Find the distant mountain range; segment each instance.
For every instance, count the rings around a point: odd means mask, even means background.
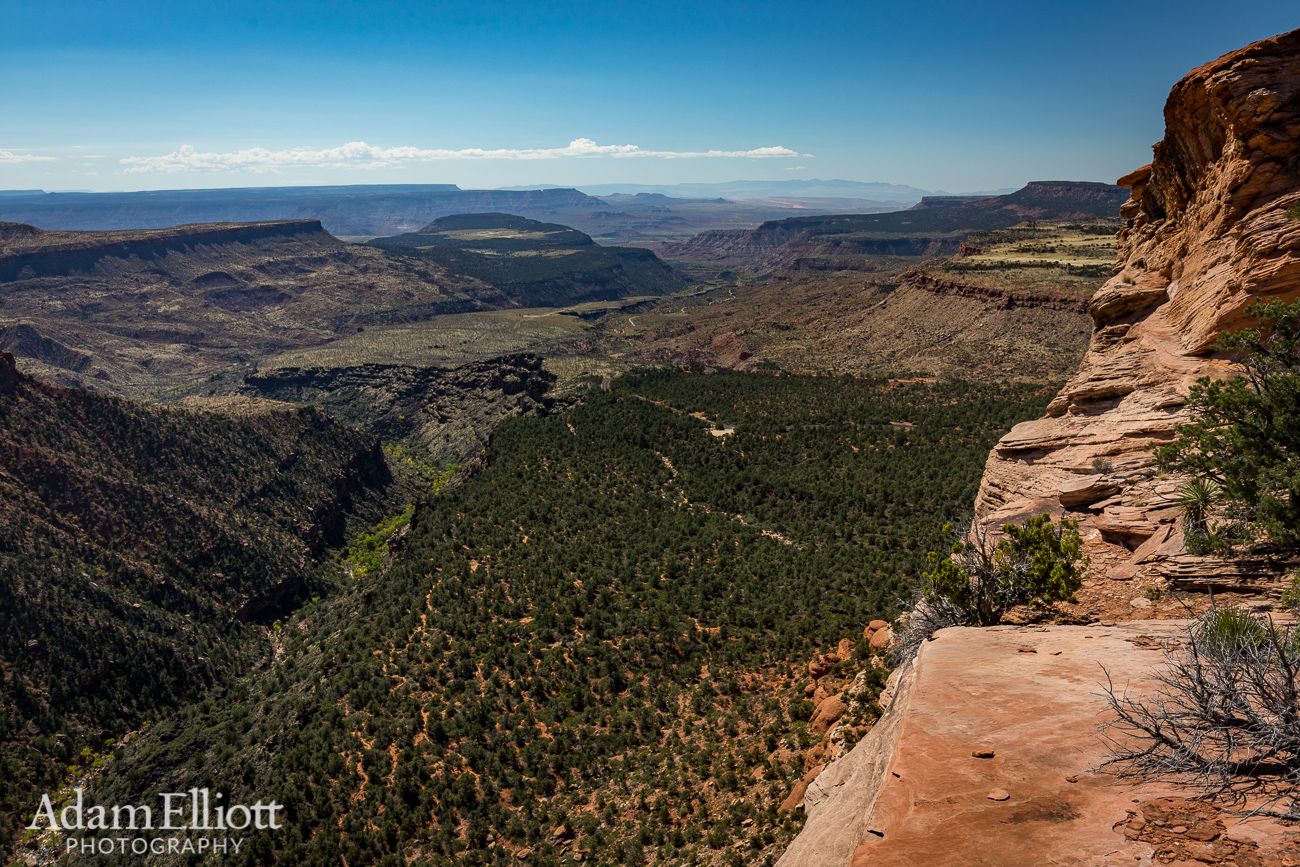
[[[192,223],[317,219],[334,235],[374,237],[416,230],[438,217],[461,213],[506,212],[526,216],[589,212],[607,207],[604,202],[569,189],[540,192],[464,191],[452,184],[438,185],[364,185],[329,187],[283,187],[93,193],[43,193],[0,196],[0,220],[25,223],[49,230],[98,231],[157,229]]]
[[[925,196],[950,194],[943,191],[930,191],[906,185],[833,179],[789,180],[741,180],[718,183],[683,183],[671,185],[619,184],[579,185],[574,188],[589,195],[603,197],[619,194],[655,193],[675,198],[782,199],[862,199],[884,204],[897,204],[905,207],[919,202]],[[999,195],[1013,192],[1015,187],[990,191],[970,192],[962,195]],[[554,185],[502,187],[506,190],[546,189]]]
[[[685,238],[709,229],[749,229],[796,212],[808,215],[897,212],[936,194],[906,185],[793,179],[788,181],[738,181],[716,184],[684,184],[660,186],[601,185],[580,189],[554,187],[464,191],[452,184],[316,186],[113,192],[47,192],[39,190],[0,190],[0,221],[23,223],[47,230],[81,231],[152,230],[194,223],[317,220],[334,236],[355,240],[409,233],[441,217],[459,214],[500,213],[562,224],[579,230],[606,244]]]

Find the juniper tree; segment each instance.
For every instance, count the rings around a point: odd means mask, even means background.
[[[1300,542],[1300,300],[1289,304],[1276,300],[1256,303],[1249,312],[1264,326],[1221,335],[1216,348],[1237,353],[1242,375],[1223,382],[1201,377],[1190,391],[1188,401],[1194,421],[1176,428],[1177,439],[1154,450],[1162,468],[1184,470],[1218,483],[1228,501],[1243,508],[1274,543],[1290,546]]]

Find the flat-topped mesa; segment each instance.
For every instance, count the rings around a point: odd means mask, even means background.
[[[198,245],[243,243],[272,238],[288,239],[307,236],[340,248],[343,244],[324,231],[319,220],[280,220],[252,223],[187,224],[164,229],[105,231],[46,231],[25,224],[0,222],[0,282],[29,277],[63,276],[76,272],[91,271],[104,257],[152,259],[165,257],[168,253],[184,251]]]
[[[1129,544],[1141,539],[1114,535],[1112,513],[1120,511],[1147,526],[1149,513],[1163,511],[1157,523],[1170,523],[1174,483],[1155,480],[1149,442],[1172,438],[1174,426],[1187,420],[1185,397],[1198,376],[1229,376],[1232,365],[1212,350],[1218,335],[1252,323],[1246,312],[1257,299],[1300,298],[1300,178],[1294,167],[1300,156],[1300,34],[1298,30],[1249,45],[1190,72],[1173,89],[1165,107],[1166,135],[1154,148],[1154,162],[1118,180],[1133,191],[1119,213],[1129,221],[1119,235],[1118,262],[1113,276],[1089,302],[1095,330],[1081,367],[1048,407],[1047,417],[1016,426],[991,453],[976,504],[976,516],[988,526],[1043,513],[1072,514],[1113,541]],[[1143,555],[1147,571],[1182,549],[1176,533],[1159,555]],[[1088,476],[1105,476],[1106,484],[1081,485]]]

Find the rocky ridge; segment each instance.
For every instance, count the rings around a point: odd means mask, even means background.
[[[1180,479],[1159,476],[1147,445],[1172,439],[1176,425],[1187,420],[1186,395],[1197,378],[1232,376],[1232,361],[1212,349],[1219,333],[1252,324],[1246,310],[1258,299],[1300,298],[1300,196],[1295,139],[1300,130],[1300,35],[1299,30],[1250,45],[1190,72],[1174,87],[1165,110],[1166,134],[1151,163],[1118,181],[1131,190],[1113,276],[1088,303],[1094,331],[1082,366],[1047,408],[1047,417],[1015,426],[991,452],[976,503],[977,520],[986,528],[1044,513],[1080,519],[1093,569],[1079,596],[1119,598],[1125,620],[1150,607],[1161,621],[1093,621],[1093,625],[942,630],[894,680],[883,718],[857,746],[806,784],[807,825],[779,862],[780,867],[838,865],[1191,863],[1253,865],[1300,865],[1300,838],[1277,823],[1236,821],[1179,790],[1125,786],[1092,771],[1105,756],[1095,733],[1102,712],[1099,661],[1120,689],[1145,693],[1161,657],[1140,652],[1172,647],[1180,626],[1146,594],[1125,603],[1138,583],[1259,595],[1280,589],[1281,569],[1296,564],[1270,551],[1226,561],[1185,554],[1176,505]]]
[[[1300,30],[1249,45],[1192,71],[1173,88],[1165,109],[1166,136],[1154,149],[1154,162],[1119,179],[1133,193],[1120,212],[1128,221],[1119,236],[1118,263],[1111,278],[1089,302],[1094,332],[1081,368],[1050,405],[1046,417],[1014,427],[991,452],[975,508],[987,527],[1045,512],[1081,519],[1095,559],[1113,579],[1167,582],[1175,587],[1268,590],[1277,585],[1277,569],[1263,557],[1226,564],[1184,554],[1174,508],[1179,479],[1158,479],[1148,444],[1171,439],[1176,425],[1187,421],[1186,394],[1197,378],[1231,376],[1232,362],[1212,349],[1218,334],[1251,324],[1246,310],[1258,299],[1300,298],[1300,221],[1292,215],[1300,202],[1295,140],[1300,128]]]
[[[1108,184],[1051,181],[1030,183],[1015,193],[892,213],[802,217],[771,221],[751,230],[718,230],[703,232],[684,242],[662,242],[652,247],[662,256],[689,262],[717,264],[761,274],[791,269],[803,271],[830,270],[876,270],[880,265],[862,257],[926,258],[957,253],[964,238],[972,232],[1007,227],[1028,220],[1087,219],[1110,216],[1123,198],[1121,189]]]
[[[389,441],[411,441],[419,443],[437,463],[459,465],[465,475],[473,470],[496,424],[507,417],[546,414],[556,401],[547,394],[557,377],[543,368],[543,358],[525,353],[456,365],[428,366],[362,364],[339,367],[275,367],[247,374],[239,391],[250,396],[295,404],[314,404]]]

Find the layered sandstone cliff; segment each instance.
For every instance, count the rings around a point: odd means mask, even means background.
[[[1134,553],[1124,562],[1102,558],[1117,578],[1146,574],[1185,584],[1266,589],[1272,580],[1264,564],[1247,558],[1223,567],[1183,555],[1173,507],[1178,479],[1157,479],[1148,444],[1172,438],[1175,425],[1187,421],[1186,394],[1198,376],[1231,376],[1231,361],[1212,351],[1218,334],[1251,324],[1247,310],[1258,299],[1300,297],[1300,220],[1293,216],[1300,207],[1297,136],[1300,131],[1300,34],[1298,30],[1248,46],[1192,71],[1174,86],[1165,109],[1166,135],[1154,148],[1154,162],[1119,179],[1133,194],[1120,213],[1129,220],[1120,234],[1115,274],[1089,302],[1095,330],[1081,368],[1052,402],[1045,418],[1019,425],[1001,440],[989,457],[976,506],[978,519],[990,526],[1044,512],[1081,518],[1087,533]]]
[[[1180,478],[1159,476],[1147,445],[1173,438],[1175,426],[1188,420],[1187,393],[1199,376],[1232,376],[1233,363],[1213,350],[1217,335],[1252,323],[1247,311],[1256,300],[1300,296],[1300,30],[1244,47],[1191,72],[1174,87],[1165,109],[1166,133],[1151,164],[1119,180],[1131,190],[1114,275],[1088,304],[1095,330],[1081,368],[1049,406],[1046,418],[1018,425],[998,443],[988,460],[975,509],[985,528],[1043,513],[1080,519],[1095,569],[1080,593],[1093,606],[1115,598],[1126,616],[1105,620],[1078,606],[1094,625],[944,630],[905,671],[881,721],[852,751],[823,770],[806,791],[807,824],[778,867],[1162,863],[1293,864],[1300,842],[1292,829],[1269,823],[1240,823],[1170,788],[1126,786],[1092,771],[1106,756],[1096,739],[1103,665],[1115,684],[1139,696],[1151,688],[1160,649],[1177,640],[1180,628],[1162,602],[1151,614],[1162,619],[1116,623],[1152,607],[1151,600],[1121,590],[1135,580],[1252,593],[1278,588],[1279,566],[1295,565],[1276,550],[1227,560],[1185,554],[1175,505]]]

